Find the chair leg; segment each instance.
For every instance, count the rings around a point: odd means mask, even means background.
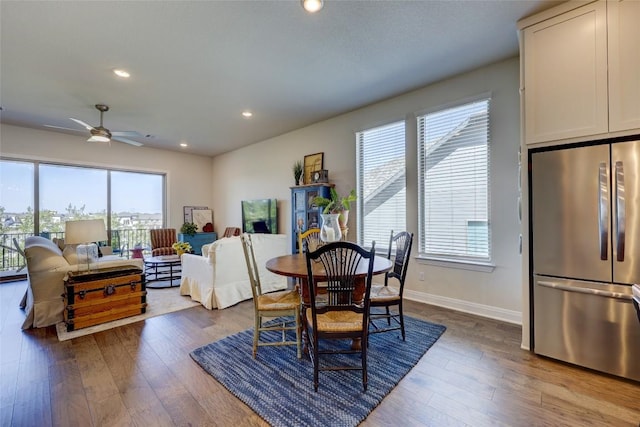
[[[301,310],[302,326],[302,333],[304,341],[304,344],[303,349],[306,349],[306,352],[310,359],[312,358],[309,334],[307,322],[306,317],[306,307],[302,306]]]
[[[399,313],[400,325],[401,329],[401,333],[403,341],[407,341],[405,339],[405,329],[403,311],[403,304],[401,299],[398,306]]]
[[[297,358],[300,359],[301,357],[301,312],[299,311],[295,314],[296,316],[296,330],[297,352]]]
[[[258,343],[260,331],[259,330],[261,326],[261,317],[256,311],[254,318],[255,318],[254,325],[253,349],[253,357],[255,360],[257,353]]]
[[[319,381],[319,361],[318,356],[319,358],[318,350],[317,346],[318,344],[317,340],[314,338],[313,354],[313,358],[314,376],[314,391],[316,392],[318,391]]]
[[[391,317],[389,305],[384,308],[386,309],[386,313],[388,325],[389,327],[391,324]]]
[[[368,334],[363,334],[363,341],[366,341],[366,346],[364,342],[361,349],[362,369],[362,373],[363,389],[365,393],[367,390],[368,381],[367,368],[367,355],[366,355],[368,344]]]

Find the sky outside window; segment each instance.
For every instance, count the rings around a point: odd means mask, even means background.
[[[28,207],[33,208],[34,186],[33,182],[34,168],[33,163],[3,160],[0,163],[0,207],[4,207],[6,213],[19,213],[26,212]]]
[[[142,173],[113,171],[111,174],[111,190],[112,196],[111,207],[112,213],[121,213],[125,212],[134,213],[159,214],[162,213],[163,176],[159,175]]]
[[[90,214],[101,213],[106,213],[107,205],[107,171],[99,169],[53,165],[41,165],[39,169],[40,177],[40,211],[51,210],[61,214],[66,213],[69,206],[78,209],[84,208],[84,213]]]

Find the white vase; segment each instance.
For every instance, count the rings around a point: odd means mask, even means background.
[[[322,223],[321,226],[320,239],[323,241],[328,243],[338,241],[341,239],[342,235],[338,220],[339,214],[320,214]]]

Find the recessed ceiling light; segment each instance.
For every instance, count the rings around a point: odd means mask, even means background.
[[[113,71],[117,76],[125,78],[129,78],[130,77],[130,73],[125,70],[121,69],[114,69]]]
[[[317,12],[323,8],[323,0],[301,0],[303,8],[308,12],[313,13]]]
[[[186,143],[180,143],[180,146],[183,147],[183,148],[188,146],[188,144]]]
[[[243,117],[248,118],[252,117],[253,113],[250,111],[243,111],[242,114]]]

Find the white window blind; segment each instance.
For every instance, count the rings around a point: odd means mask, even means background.
[[[417,117],[418,133],[419,224],[419,243],[420,255],[429,258],[484,262],[491,261],[491,236],[489,220],[489,121],[490,99],[484,99]]]
[[[406,230],[406,179],[405,156],[405,121],[400,121],[386,125],[361,131],[356,133],[356,141],[358,162],[357,166],[358,219],[358,233],[357,240],[360,245],[370,247],[372,241],[376,241],[376,248],[380,251],[387,250],[391,229],[395,233]]]

